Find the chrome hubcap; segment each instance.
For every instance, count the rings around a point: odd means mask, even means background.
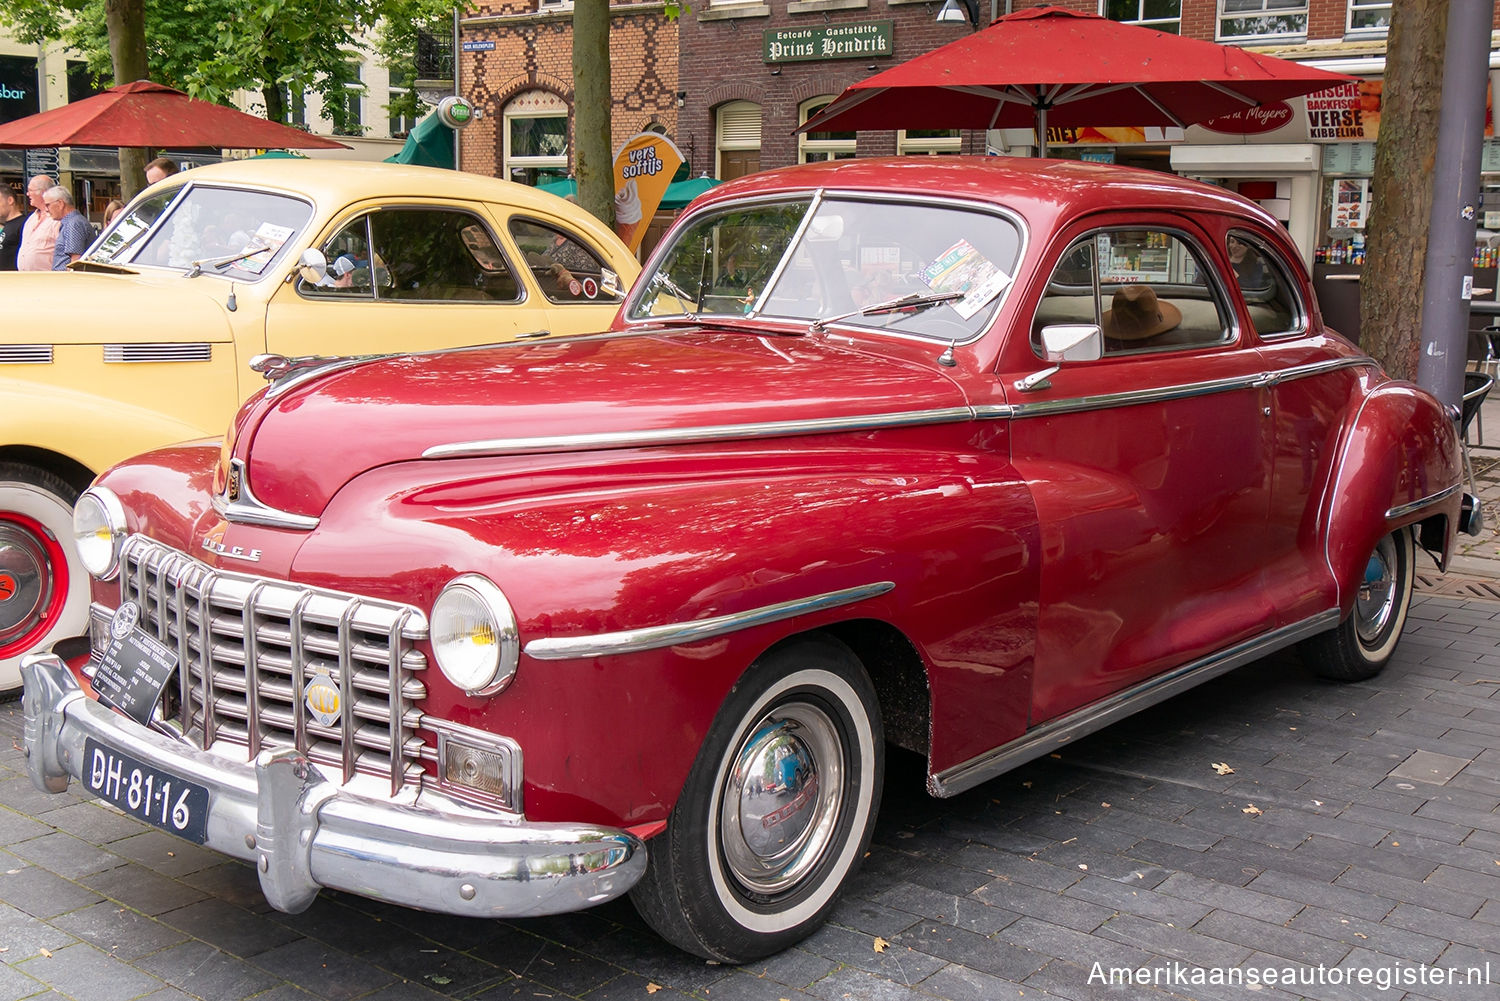
[[[734,755],[720,796],[722,849],[729,872],[745,889],[758,894],[776,894],[790,888],[817,866],[829,847],[841,810],[847,764],[837,729],[824,711],[810,704],[798,702],[778,706],[754,725]]]
[[[1396,571],[1398,559],[1395,542],[1389,536],[1382,540],[1370,558],[1355,602],[1355,626],[1359,638],[1366,643],[1376,643],[1393,616],[1397,600],[1396,587]]]
[[[52,598],[52,579],[49,573],[46,550],[30,531],[19,525],[0,521],[0,647],[5,647],[16,641],[40,621]]]

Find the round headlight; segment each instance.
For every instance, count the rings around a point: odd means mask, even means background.
[[[121,503],[113,492],[103,487],[92,487],[84,492],[75,505],[73,523],[74,542],[80,561],[87,572],[94,577],[105,580],[112,578],[118,571],[121,552],[126,535],[125,515]]]
[[[447,585],[434,603],[430,625],[431,644],[439,667],[448,679],[470,695],[490,695],[502,690],[514,676],[519,655],[519,636],[514,615],[508,602],[497,586],[483,576],[468,574],[457,578]]]

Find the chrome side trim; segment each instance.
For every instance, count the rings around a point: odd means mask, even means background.
[[[975,417],[970,407],[950,407],[930,410],[807,420],[782,421],[584,434],[479,440],[430,446],[421,455],[427,459],[485,455],[506,455],[658,446],[760,438],[833,433],[967,421]]]
[[[1351,357],[1304,365],[1279,371],[1163,387],[1156,389],[1021,403],[1012,406],[1010,414],[983,412],[988,408],[980,408],[980,413],[989,416],[1035,417],[1169,401],[1242,389],[1272,387],[1279,384],[1349,368],[1375,366],[1377,362],[1367,357]]]
[[[212,361],[212,345],[206,342],[178,343],[163,342],[131,344],[124,343],[104,344],[103,349],[103,359],[105,363],[135,363]]]
[[[54,346],[50,344],[15,344],[13,345],[0,345],[0,364],[51,364],[54,359]]]
[[[239,524],[249,524],[303,531],[311,531],[319,525],[319,518],[295,514],[270,507],[257,499],[250,486],[247,473],[241,468],[239,499],[229,501],[221,494],[214,494],[211,500],[214,508],[227,521]],[[231,461],[243,465],[243,460],[236,459]]]
[[[609,656],[650,650],[698,642],[756,626],[830,608],[842,606],[884,594],[894,589],[894,582],[883,581],[711,618],[589,636],[535,639],[525,645],[524,652],[536,660],[563,660]]]
[[[1450,487],[1414,501],[1394,507],[1385,512],[1385,518],[1389,520],[1399,519],[1429,506],[1445,500],[1462,489],[1463,483],[1458,483]]]
[[[1339,624],[1340,612],[1335,608],[1236,645],[1147,680],[1135,686],[1032,729],[1015,740],[928,778],[929,790],[933,796],[948,797],[964,791],[1079,738],[1204,682]]]

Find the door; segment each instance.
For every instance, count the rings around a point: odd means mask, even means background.
[[[1267,518],[1271,485],[1268,391],[1257,386],[1264,361],[1246,341],[1228,301],[1226,279],[1213,270],[1202,231],[1183,218],[1155,215],[1099,225],[1073,236],[1042,289],[1031,324],[1034,345],[1043,327],[1058,323],[1098,324],[1104,334],[1104,356],[1094,362],[1070,362],[1032,391],[1011,391],[1013,464],[1032,485],[1042,529],[1043,560],[1032,721],[1033,726],[1260,631],[1273,616],[1260,595],[1259,541]]]

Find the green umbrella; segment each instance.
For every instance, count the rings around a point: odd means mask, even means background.
[[[454,130],[441,122],[437,113],[433,112],[422,119],[411,129],[404,145],[396,155],[386,158],[386,162],[428,166],[451,169],[455,169]]]
[[[659,207],[665,210],[675,210],[683,208],[695,198],[722,182],[705,175],[699,177],[672,183],[667,187]]]
[[[286,150],[267,150],[269,151],[247,158],[250,159],[310,159],[302,154]]]
[[[569,177],[561,180],[535,185],[538,190],[563,198],[576,197],[577,191],[577,182]]]

